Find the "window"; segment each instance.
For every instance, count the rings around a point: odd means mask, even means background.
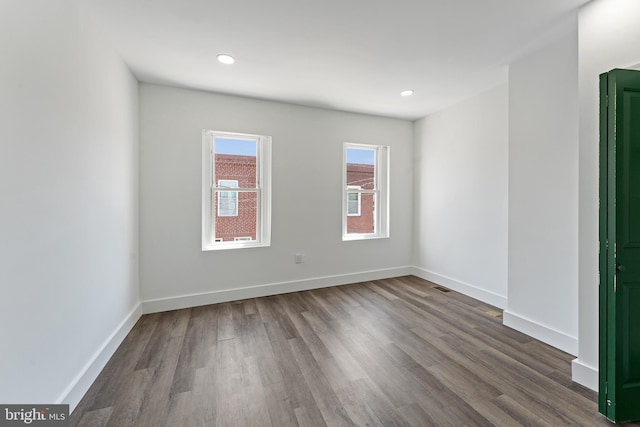
[[[203,179],[202,198],[203,208],[202,231],[202,250],[209,250],[264,246],[270,246],[270,183],[271,179],[270,166],[270,154],[271,138],[266,136],[221,132],[206,130],[203,133]]]
[[[238,208],[238,191],[218,191],[218,216],[222,217],[225,216],[237,216],[238,214],[237,208]],[[218,188],[238,188],[238,180],[218,180]]]
[[[347,216],[361,216],[361,193],[357,192],[351,192],[347,191]],[[358,190],[362,188],[361,186],[356,186],[348,185],[347,190],[355,189]]]
[[[352,240],[389,237],[388,217],[389,148],[384,146],[344,143],[343,182],[343,240]]]

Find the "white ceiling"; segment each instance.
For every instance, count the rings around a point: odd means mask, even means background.
[[[139,80],[334,109],[413,119],[424,116],[505,81],[507,65],[514,58],[537,45],[574,10],[590,0],[220,0],[85,0],[95,21],[106,31],[113,44]],[[234,65],[222,65],[216,59],[217,53],[227,53],[237,58]],[[398,96],[402,89],[414,89],[416,94],[407,98]]]

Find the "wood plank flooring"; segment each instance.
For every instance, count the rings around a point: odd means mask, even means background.
[[[570,381],[570,362],[573,357],[502,325],[500,310],[460,294],[436,289],[434,284],[411,276],[145,315],[137,323],[70,417],[74,426],[365,426],[603,426],[612,425],[597,413],[596,394]]]

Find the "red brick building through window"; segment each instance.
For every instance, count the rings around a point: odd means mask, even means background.
[[[218,192],[218,196],[213,200],[215,220],[215,237],[217,241],[256,240],[257,210],[257,193],[253,192],[223,191],[225,192]],[[220,187],[239,188],[256,188],[256,156],[251,156],[224,154],[215,154],[215,171],[216,185]]]
[[[374,217],[374,195],[351,192],[348,192],[347,221],[347,233],[356,233],[369,234],[375,232],[374,227],[375,222]],[[369,164],[346,163],[347,188],[360,189],[374,189],[374,166]]]

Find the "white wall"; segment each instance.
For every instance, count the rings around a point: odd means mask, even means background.
[[[627,68],[637,66],[640,62],[640,26],[637,21],[640,14],[640,3],[635,0],[596,0],[581,8],[579,16],[579,51],[580,131],[579,164],[580,173],[579,264],[579,299],[580,303],[579,324],[579,355],[573,366],[573,375],[575,380],[596,389],[598,385],[597,371],[598,367],[598,181],[598,150],[599,98],[598,75],[614,68]]]
[[[577,354],[578,314],[578,101],[577,15],[568,23],[564,35],[546,46],[511,64],[509,74],[509,242],[508,304],[504,314],[504,323],[572,354]]]
[[[146,312],[315,287],[408,273],[411,260],[412,178],[412,124],[408,121],[332,111],[142,83],[140,90],[140,216],[141,290]],[[273,137],[272,214],[272,247],[201,252],[201,129],[269,135]],[[342,147],[345,142],[391,145],[391,222],[389,239],[341,242],[341,211]],[[304,263],[295,265],[293,258],[296,252],[304,253]]]
[[[137,83],[125,66],[92,30],[91,23],[83,19],[74,2],[69,0],[6,0],[0,3],[0,118],[0,300],[0,403],[51,403],[63,401],[74,406],[101,367],[108,352],[97,353],[106,345],[108,351],[119,343],[119,328],[139,302],[137,259]]]
[[[507,203],[508,87],[504,84],[445,110],[415,122],[414,152],[415,176],[414,207],[414,243],[413,256],[416,275],[501,307],[506,306],[507,284]]]

